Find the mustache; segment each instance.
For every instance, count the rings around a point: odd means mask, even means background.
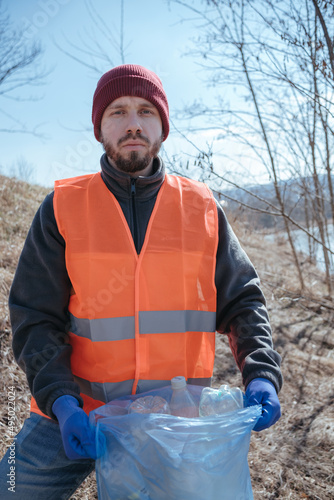
[[[136,140],[140,139],[141,141],[147,143],[145,144],[150,145],[151,143],[149,139],[145,136],[140,133],[136,134],[127,134],[127,135],[122,137],[118,140],[117,145],[119,146],[124,142],[128,141],[130,139]]]

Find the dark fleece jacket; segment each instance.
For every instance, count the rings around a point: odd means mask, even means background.
[[[73,379],[70,366],[71,346],[66,343],[66,333],[69,327],[68,304],[71,288],[65,261],[65,242],[58,230],[54,214],[52,192],[47,196],[36,214],[27,237],[17,268],[11,289],[9,300],[10,313],[13,332],[13,351],[18,364],[25,371],[31,392],[41,410],[53,418],[52,405],[58,396],[71,395],[77,398],[82,406],[79,387]],[[245,386],[254,378],[263,377],[271,381],[279,392],[282,382],[279,354],[273,349],[271,331],[265,301],[256,271],[235,236],[219,203],[217,203],[219,226],[219,242],[217,252],[215,280],[217,291],[217,333],[227,334],[233,355],[242,375]],[[160,158],[154,159],[154,173],[148,177],[140,177],[134,180],[129,176],[112,168],[104,154],[101,159],[101,176],[107,187],[116,197],[123,211],[133,237],[137,252],[141,250],[148,222],[165,175],[164,165]]]

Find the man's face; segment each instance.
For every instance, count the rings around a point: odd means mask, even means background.
[[[157,108],[150,102],[140,97],[128,96],[123,96],[113,101],[106,109],[103,115],[101,123],[101,141],[106,152],[110,163],[116,168],[131,175],[151,175],[153,160],[157,155],[160,149],[163,138],[162,133],[162,122]]]

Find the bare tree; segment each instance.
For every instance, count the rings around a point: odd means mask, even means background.
[[[34,180],[35,166],[30,162],[29,162],[21,155],[17,160],[15,165],[13,166],[12,171],[17,178],[26,182],[30,183],[34,182]]]
[[[333,43],[332,39],[329,34],[327,24],[321,11],[320,4],[317,0],[312,0],[316,14],[319,19],[322,28],[326,43],[328,51],[329,59],[332,72],[331,78],[334,80],[334,50]],[[334,10],[332,2],[323,1],[324,9],[333,8],[332,16],[334,14]]]
[[[201,125],[191,129],[198,133],[205,129],[215,129],[217,140],[224,140],[228,151],[233,140],[234,145],[233,152],[225,155],[224,162],[219,162],[217,154],[209,156],[201,150],[196,157],[206,169],[200,176],[223,195],[222,182],[241,187],[228,173],[240,167],[240,156],[237,151],[242,149],[243,161],[252,158],[252,169],[260,166],[266,170],[274,190],[274,197],[267,198],[261,194],[253,195],[253,203],[243,201],[244,205],[280,218],[284,226],[298,273],[301,291],[305,284],[299,254],[296,247],[293,229],[297,227],[322,246],[325,259],[328,294],[332,293],[330,256],[334,254],[326,226],[328,219],[326,215],[327,198],[332,199],[332,179],[331,154],[334,147],[333,132],[333,87],[327,71],[329,51],[325,54],[326,44],[320,36],[319,17],[311,0],[296,3],[285,0],[242,0],[235,2],[228,0],[205,0],[198,9],[193,3],[173,0],[192,12],[192,21],[197,21],[198,37],[190,54],[195,57],[201,70],[206,72],[208,83],[217,90],[216,104],[208,106],[199,102],[182,112],[196,123],[200,117]],[[329,31],[331,19],[328,15],[323,21]],[[309,201],[306,214],[302,201],[307,196]],[[298,194],[293,195],[290,185],[298,186]],[[252,184],[252,171],[247,172],[248,184]],[[324,186],[324,174],[327,174],[328,183]],[[209,125],[203,126],[204,119],[209,119]],[[314,223],[319,234],[312,232]],[[294,179],[293,185],[288,179]],[[243,194],[248,190],[243,187]]]
[[[45,69],[41,68],[40,62],[43,51],[40,43],[36,41],[28,41],[23,30],[14,28],[13,24],[3,8],[0,0],[0,104],[6,100],[10,100],[18,102],[25,100],[22,95],[21,89],[37,86],[41,85],[47,73]],[[37,130],[37,125],[34,129],[23,124],[18,117],[0,108],[0,113],[5,117],[2,121],[0,132],[7,133],[27,133],[40,136],[41,135]],[[29,96],[28,100],[35,99],[35,97]]]
[[[108,68],[115,66],[119,63],[124,65],[128,45],[125,45],[124,34],[124,0],[120,0],[120,10],[119,27],[118,29],[105,19],[94,5],[92,0],[85,0],[85,5],[90,17],[91,21],[90,29],[85,28],[82,33],[79,33],[79,40],[78,44],[65,37],[65,41],[68,48],[65,48],[56,41],[54,42],[58,49],[75,61],[91,70],[95,73],[101,74]]]

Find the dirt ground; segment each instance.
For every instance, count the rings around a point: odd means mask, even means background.
[[[284,384],[280,397],[282,408],[282,417],[274,427],[259,433],[252,433],[250,448],[248,457],[255,500],[270,499],[295,499],[324,500],[334,499],[334,301],[327,297],[322,274],[306,258],[303,264],[307,287],[302,296],[298,291],[298,282],[287,246],[282,240],[274,244],[265,241],[262,235],[256,234],[243,223],[229,218],[244,248],[257,268],[267,300],[273,331],[274,345],[281,355]],[[48,190],[33,186],[0,176],[0,327],[2,388],[0,406],[0,451],[2,456],[8,444],[10,419],[8,412],[8,388],[15,387],[15,426],[18,431],[29,412],[29,394],[24,375],[15,364],[11,350],[11,334],[7,303],[8,293],[21,249],[33,216]],[[230,351],[227,339],[221,335],[217,340],[214,386],[218,387],[222,382],[241,387],[241,378]],[[94,475],[90,475],[71,500],[93,500],[97,498]]]

